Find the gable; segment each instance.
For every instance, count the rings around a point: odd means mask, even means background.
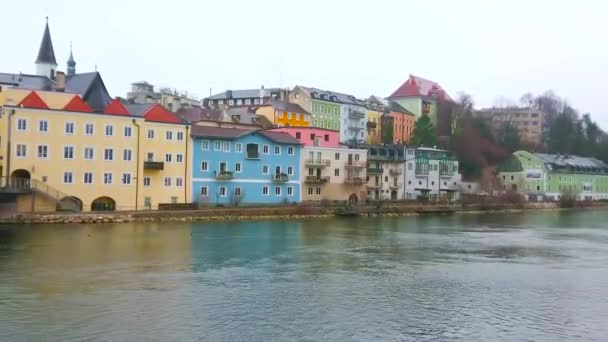
[[[114,99],[104,108],[103,113],[107,114],[120,115],[129,116],[130,114],[128,110],[125,107],[118,99]]]
[[[159,104],[155,104],[148,109],[144,114],[144,118],[148,121],[160,122],[169,123],[178,123],[176,124],[182,123],[181,120],[170,111]]]
[[[29,108],[46,109],[50,109],[47,105],[36,92],[32,91],[24,98],[18,103],[18,106],[23,107]]]
[[[85,112],[89,113],[93,112],[93,111],[90,106],[85,103],[80,97],[80,96],[76,95],[66,105],[63,109],[63,110],[76,112]]]

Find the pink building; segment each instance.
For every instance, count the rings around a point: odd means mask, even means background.
[[[282,127],[278,128],[270,129],[270,131],[282,132],[287,133],[301,142],[305,146],[310,146],[332,148],[343,148],[344,146],[340,144],[340,132],[332,130],[314,127]]]

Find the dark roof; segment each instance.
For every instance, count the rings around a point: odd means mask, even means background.
[[[268,96],[272,93],[280,92],[281,88],[264,88],[266,89],[252,89],[232,90],[228,90],[218,94],[216,94],[206,98],[206,99],[210,100],[233,99],[260,98],[260,91],[264,90],[266,96]],[[232,96],[228,97],[228,92],[230,92]]]
[[[0,84],[5,84],[20,88],[34,90],[51,90],[54,82],[45,76],[34,75],[24,74],[0,73]]]
[[[89,73],[84,73],[66,76],[65,92],[77,93],[96,111],[102,111],[105,107],[112,99],[107,90],[99,72],[91,72]]]
[[[608,169],[608,165],[601,161],[595,158],[589,157],[584,157],[573,155],[552,154],[538,153],[533,153],[536,157],[542,160],[546,163],[551,164],[556,167],[564,167],[587,168],[604,169]]]
[[[191,128],[191,134],[193,137],[212,138],[235,139],[248,134],[251,130],[235,128],[230,128],[207,126],[203,126],[193,125]]]
[[[47,21],[44,32],[40,47],[37,58],[35,62],[36,64],[41,63],[47,63],[57,65],[53,47],[49,28],[48,23],[48,18]]]
[[[222,117],[222,112],[219,110],[197,107],[192,107],[190,108],[182,108],[178,110],[175,114],[180,118],[185,121],[190,123],[205,120],[220,121]]]
[[[320,100],[324,101],[335,102],[346,104],[355,105],[365,107],[367,106],[366,101],[359,99],[352,95],[331,91],[322,90],[317,88],[308,87],[300,86],[296,86],[306,92],[312,97],[316,100]],[[327,99],[322,99],[320,95],[326,95]],[[312,94],[315,93],[316,97]]]
[[[128,111],[132,116],[143,117],[145,112],[154,104],[123,104]]]
[[[301,144],[301,142],[297,139],[296,139],[289,134],[284,132],[264,131],[259,131],[260,134],[266,137],[270,140],[277,143],[288,144]]]
[[[388,103],[390,110],[393,111],[411,115],[415,115],[413,113],[402,106],[396,102],[394,101],[390,101],[389,99]]]
[[[270,100],[265,103],[260,106],[260,107],[271,106],[276,110],[293,112],[298,113],[311,114],[308,112],[299,105],[298,104],[280,101],[274,100]]]
[[[71,44],[70,45],[70,54],[67,63],[68,66],[75,66],[76,64],[75,60],[74,59]]]

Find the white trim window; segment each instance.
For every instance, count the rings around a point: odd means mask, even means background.
[[[125,126],[124,129],[124,136],[127,137],[131,137],[132,135],[132,127],[128,126]]]
[[[201,140],[201,150],[205,150],[208,151],[209,149],[209,144],[210,146],[209,140]]]
[[[183,187],[183,178],[181,177],[176,177],[175,182],[176,187]]]
[[[104,175],[104,184],[112,184],[113,179],[112,174],[111,172],[105,172]]]
[[[281,188],[280,186],[276,186],[275,189],[275,195],[277,196],[281,196]]]
[[[73,173],[70,171],[65,171],[63,175],[63,184],[73,184]]]
[[[293,196],[293,188],[292,186],[288,186],[287,189],[287,195],[289,196]]]
[[[86,184],[92,184],[93,182],[93,173],[91,172],[84,172],[83,175],[83,183]]]
[[[105,136],[113,136],[113,125],[109,124],[106,124],[105,127]]]
[[[38,145],[37,148],[37,158],[42,159],[47,159],[48,157],[48,145]]]
[[[234,189],[234,195],[237,196],[241,196],[242,193],[241,188],[240,186],[236,186]]]
[[[43,133],[48,132],[48,121],[46,120],[39,120],[39,126],[38,128],[39,132]]]
[[[27,120],[23,118],[19,118],[17,121],[17,131],[26,131],[27,129]]]
[[[262,191],[262,195],[267,196],[269,195],[269,187],[267,186],[263,186]]]
[[[69,146],[64,146],[64,159],[69,160],[74,159],[74,146],[68,145]]]
[[[206,186],[202,186],[201,189],[201,197],[208,197],[208,187]]]
[[[151,184],[151,178],[149,176],[145,176],[143,179],[143,186],[145,187],[149,187]]]
[[[208,171],[208,161],[201,161],[201,171],[206,171],[204,172]]]
[[[238,161],[235,165],[235,172],[242,172],[242,164],[239,162]]]
[[[183,163],[183,156],[184,158],[183,154],[179,153],[177,154],[176,155],[176,162],[179,163]]]
[[[241,143],[237,143],[236,145],[235,143],[235,152],[240,153],[242,153],[242,145]]]
[[[291,176],[293,175],[293,168],[292,166],[288,166],[287,169],[287,174]]]
[[[263,165],[262,173],[265,174],[269,174],[269,165]]]
[[[165,162],[167,163],[171,163],[172,161],[172,154],[168,153],[166,153],[165,158]]]
[[[70,135],[74,134],[75,129],[74,127],[74,123],[72,122],[66,122],[65,125],[65,130],[64,130],[66,134]]]
[[[225,152],[230,152],[230,143],[229,141],[225,141],[223,142],[222,151]]]
[[[123,161],[131,161],[132,159],[132,150],[130,149],[124,149],[123,152]]]
[[[288,155],[293,156],[295,152],[294,152],[295,150],[293,146],[288,146],[288,150],[287,150]]]
[[[275,146],[274,147],[274,154],[277,155],[281,155],[281,146],[277,145]]]
[[[94,125],[90,123],[86,123],[88,124],[85,124],[85,135],[88,136],[93,136],[94,134]]]
[[[15,153],[17,158],[23,158],[27,157],[27,145],[25,144],[16,144],[15,149]]]
[[[215,140],[214,143],[214,151],[221,151],[221,141],[217,140]]]
[[[107,161],[113,161],[113,149],[111,148],[105,148],[104,151],[104,160]]]
[[[155,137],[155,133],[154,129],[148,129],[147,134],[147,138],[150,139],[154,139]]]
[[[184,132],[180,132],[182,131],[178,132],[177,132],[176,136],[176,140],[181,141],[185,140],[184,139]]]
[[[85,147],[84,150],[84,159],[87,160],[93,160],[94,158],[94,148],[90,147]]]
[[[263,145],[263,154],[269,154],[269,145],[265,145],[267,144]]]
[[[170,187],[172,182],[171,177],[165,177],[164,180],[164,186],[166,187]]]
[[[123,173],[122,176],[122,184],[125,185],[130,185],[132,180],[131,173]]]
[[[173,140],[173,131],[168,131],[170,130],[166,131],[165,140],[169,141]]]
[[[219,186],[219,196],[222,197],[226,197],[227,194],[227,190],[225,186],[221,186],[220,188]]]

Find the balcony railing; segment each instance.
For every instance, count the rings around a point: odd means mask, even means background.
[[[365,118],[365,113],[361,111],[350,111],[348,115],[349,119],[361,119]]]
[[[234,173],[231,171],[217,171],[215,177],[218,180],[230,180],[234,178]]]
[[[370,174],[382,174],[384,170],[383,169],[383,168],[374,167],[370,167],[368,168],[367,169],[367,173]]]
[[[260,153],[258,152],[252,152],[248,151],[246,154],[246,159],[255,160],[259,160],[260,158]]]
[[[144,161],[144,170],[164,170],[164,162],[150,161]]]
[[[350,177],[346,179],[343,181],[347,184],[360,185],[362,185],[364,181],[363,178],[359,177]]]
[[[400,183],[391,183],[389,186],[390,189],[393,190],[401,189],[402,188],[402,184]]]
[[[393,176],[397,176],[402,174],[403,170],[401,169],[390,169],[389,172],[390,175]]]
[[[364,128],[359,125],[354,124],[350,124],[347,126],[349,130],[351,130],[358,131],[363,129]]]
[[[373,184],[368,184],[367,187],[371,189],[379,189],[383,186],[381,184],[377,183],[371,183]]]
[[[361,161],[357,161],[349,160],[345,165],[346,168],[363,168],[367,167],[366,162]]]
[[[372,121],[368,121],[366,126],[367,126],[368,129],[376,129],[377,127],[377,123]]]
[[[305,181],[305,183],[310,184],[324,184],[329,182],[330,178],[329,176],[317,177],[319,176],[306,176]]]
[[[281,173],[279,174],[275,174],[271,176],[272,181],[275,183],[286,183],[289,179],[288,175],[285,173]]]
[[[330,160],[316,159],[307,159],[309,160],[305,160],[304,164],[307,166],[314,166],[321,167],[325,167],[330,165]]]

